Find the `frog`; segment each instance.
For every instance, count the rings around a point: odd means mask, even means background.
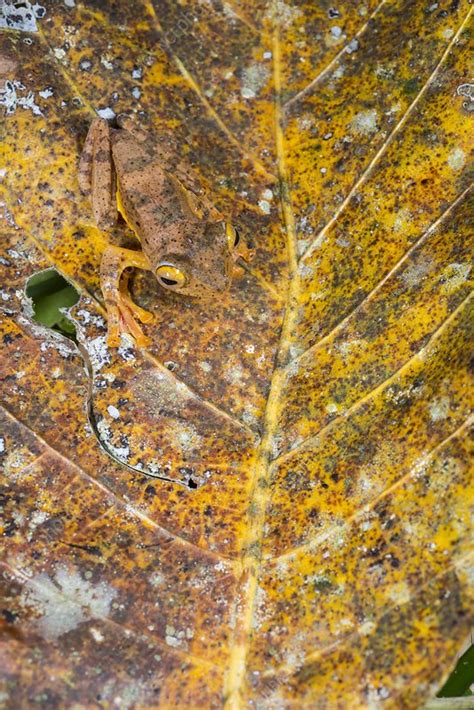
[[[139,242],[141,249],[128,249],[109,243],[102,254],[100,265],[100,284],[107,313],[107,342],[110,347],[120,347],[122,333],[131,336],[139,347],[151,345],[138,322],[148,324],[155,316],[132,301],[128,287],[131,267],[153,272],[161,287],[176,294],[202,299],[215,297],[216,292],[228,292],[234,279],[244,275],[245,265],[254,257],[255,251],[248,247],[232,220],[223,216],[206,195],[197,176],[167,139],[156,140],[140,127],[130,114],[119,114],[114,127],[107,119],[97,117],[91,122],[80,159],[78,178],[80,190],[90,200],[95,224],[101,231],[112,232],[120,214]]]

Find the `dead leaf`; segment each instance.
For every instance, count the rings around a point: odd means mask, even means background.
[[[0,197],[2,216],[2,393],[4,426],[0,440],[4,487],[3,614],[1,657],[6,707],[200,707],[416,708],[436,691],[468,631],[468,555],[470,254],[472,243],[469,151],[472,144],[469,3],[444,0],[434,4],[397,1],[334,4],[301,2],[85,2],[48,2],[7,4],[0,54],[7,75],[0,95],[3,112]],[[128,346],[108,351],[99,276],[100,256],[107,242],[135,244],[123,224],[108,236],[97,231],[77,184],[77,160],[92,116],[110,117],[131,110],[150,134],[170,133],[218,208],[233,219],[258,252],[249,272],[226,295],[202,304],[161,291],[150,274],[136,274],[133,296],[156,317],[145,329],[154,344],[147,351]],[[121,466],[101,449],[86,417],[90,378],[75,344],[35,324],[24,288],[30,275],[54,265],[82,294],[71,314],[94,370],[93,401],[97,432]]]

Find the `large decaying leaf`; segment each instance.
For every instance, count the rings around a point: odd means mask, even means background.
[[[49,0],[43,6],[9,2],[3,8],[0,60],[2,120],[2,382],[3,540],[1,664],[6,707],[102,707],[415,708],[436,690],[468,631],[468,356],[471,252],[469,162],[473,101],[468,0],[330,2],[242,0],[238,2]],[[170,133],[219,209],[234,220],[257,254],[246,276],[209,304],[160,291],[151,274],[135,274],[133,297],[156,316],[145,329],[153,344],[145,351],[124,340],[121,349],[107,349],[105,314],[99,284],[99,259],[107,241],[137,246],[123,222],[110,235],[98,232],[77,183],[78,156],[93,115],[112,116],[131,110],[150,134]],[[24,288],[31,274],[55,266],[82,294],[71,315],[94,369],[92,392],[98,434],[122,465],[103,452],[86,416],[90,377],[77,345],[34,323]]]

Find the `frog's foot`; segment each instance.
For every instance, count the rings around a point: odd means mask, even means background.
[[[254,258],[256,251],[253,249],[248,248],[245,244],[241,243],[238,248],[238,251],[234,253],[233,258],[233,262],[231,268],[231,278],[238,278],[244,275],[248,268],[244,266]]]
[[[116,293],[115,300],[106,301],[108,318],[108,333],[107,342],[110,347],[118,347],[121,343],[121,334],[128,334],[132,336],[138,346],[143,347],[147,346],[151,344],[151,340],[145,335],[135,319],[134,314],[129,306],[129,303],[134,305],[130,298],[126,299],[120,293]]]
[[[242,266],[235,263],[233,263],[231,268],[231,272],[230,275],[232,280],[234,279],[238,279],[244,275],[245,274],[245,270]]]
[[[248,263],[248,262],[252,261],[255,255],[256,251],[255,249],[251,249],[249,248],[244,244],[242,244],[239,248],[238,254],[241,259]]]
[[[133,316],[143,323],[150,323],[153,319],[153,314],[137,305],[131,298],[129,293],[128,284],[131,273],[131,270],[128,269],[123,272],[119,288],[121,301],[126,305],[131,312]]]
[[[142,323],[150,323],[153,319],[153,314],[134,303],[127,291],[121,288],[120,293],[121,300],[131,313],[136,318]]]

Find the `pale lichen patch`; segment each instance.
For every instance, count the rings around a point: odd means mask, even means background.
[[[389,587],[386,593],[390,600],[395,603],[401,605],[405,604],[409,602],[411,598],[411,593],[409,588],[406,582],[402,581]]]
[[[255,98],[256,96],[267,82],[270,75],[270,71],[268,67],[261,64],[255,63],[244,69],[242,75],[241,93],[242,97],[248,99]]]
[[[401,279],[407,287],[412,287],[417,286],[422,279],[433,269],[435,265],[433,261],[430,257],[424,256],[419,258],[416,262],[409,266],[400,276]]]
[[[447,160],[449,167],[453,170],[459,171],[464,167],[466,160],[466,154],[464,150],[458,147],[452,150],[448,155]]]
[[[290,5],[281,0],[277,0],[269,5],[267,13],[267,18],[271,21],[278,24],[281,28],[287,28],[291,26],[295,20],[302,16],[303,13],[301,9],[294,5]]]
[[[354,116],[350,123],[350,127],[352,131],[358,134],[368,136],[377,131],[377,119],[378,115],[375,109],[365,111],[361,111]]]
[[[452,293],[468,280],[472,268],[470,263],[450,263],[443,271],[441,277],[442,285],[441,283],[441,288],[444,293]]]
[[[432,421],[436,421],[445,420],[448,416],[450,408],[450,403],[448,397],[440,397],[430,402],[429,407],[430,417]]]
[[[22,595],[22,603],[26,606],[35,610],[38,615],[35,625],[41,635],[48,640],[55,640],[91,618],[105,618],[109,615],[112,602],[117,597],[117,591],[104,581],[94,585],[83,578],[78,571],[65,565],[59,565],[52,578],[45,573],[36,574],[26,582]]]

